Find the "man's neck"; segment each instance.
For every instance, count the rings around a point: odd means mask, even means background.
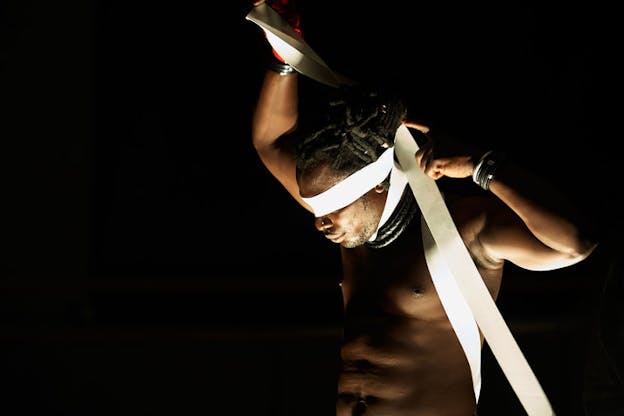
[[[388,245],[397,239],[410,224],[410,223],[419,211],[417,203],[409,187],[405,187],[399,202],[386,222],[378,231],[375,239],[371,241],[366,242],[364,246],[374,249],[382,248]]]

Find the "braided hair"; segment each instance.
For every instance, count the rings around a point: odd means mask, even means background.
[[[356,84],[339,88],[334,96],[329,98],[327,107],[321,117],[308,124],[302,123],[300,127],[300,136],[296,149],[296,166],[299,173],[313,169],[323,163],[328,163],[332,171],[338,174],[349,175],[375,161],[389,147],[393,146],[396,131],[406,116],[407,111],[404,101],[395,93],[372,86]]]

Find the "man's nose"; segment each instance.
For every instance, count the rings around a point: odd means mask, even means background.
[[[329,217],[325,216],[314,219],[316,220],[315,221],[315,226],[319,231],[323,232],[327,231],[331,228],[333,224]]]

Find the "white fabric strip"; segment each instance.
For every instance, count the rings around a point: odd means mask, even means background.
[[[550,416],[555,414],[545,394],[508,328],[468,252],[457,230],[434,180],[426,175],[417,165],[414,156],[418,147],[407,127],[402,124],[397,131],[394,150],[426,222],[436,245],[444,260],[496,359],[521,403],[529,416]],[[301,73],[324,84],[338,86],[351,81],[334,73],[302,39],[287,33],[287,23],[265,3],[252,9],[246,17],[263,28],[272,47],[290,64]],[[442,295],[447,292],[443,290],[439,293],[441,302],[446,306],[450,301]],[[462,333],[460,329],[454,328],[457,334]],[[475,360],[467,357],[469,364]],[[471,363],[471,369],[475,380],[474,370]],[[452,323],[456,319],[448,317]],[[438,273],[432,271],[432,276]]]
[[[334,186],[323,192],[315,196],[302,199],[311,206],[316,217],[321,217],[349,205],[366,193],[385,180],[389,174],[394,164],[392,148],[388,148],[377,160],[352,174]]]
[[[479,400],[481,385],[481,337],[476,323],[472,313],[444,259],[433,238],[424,217],[421,216],[422,237],[426,261],[431,274],[434,286],[440,298],[444,300],[442,304],[467,358],[471,371],[474,392],[476,401]]]
[[[334,87],[347,84],[353,84],[353,81],[330,69],[327,64],[323,61],[307,43],[301,39],[289,24],[281,16],[265,3],[251,9],[246,18],[263,28],[267,36],[267,39],[272,46],[288,64],[294,67],[297,71],[310,77],[324,84]]]

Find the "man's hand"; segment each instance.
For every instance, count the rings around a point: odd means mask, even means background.
[[[436,180],[444,176],[452,178],[465,178],[472,175],[475,165],[475,152],[465,150],[465,148],[460,150],[457,143],[445,137],[435,139],[431,136],[429,127],[422,124],[405,121],[404,124],[409,128],[415,129],[422,133],[426,140],[419,148],[415,155],[416,161],[425,174]]]

